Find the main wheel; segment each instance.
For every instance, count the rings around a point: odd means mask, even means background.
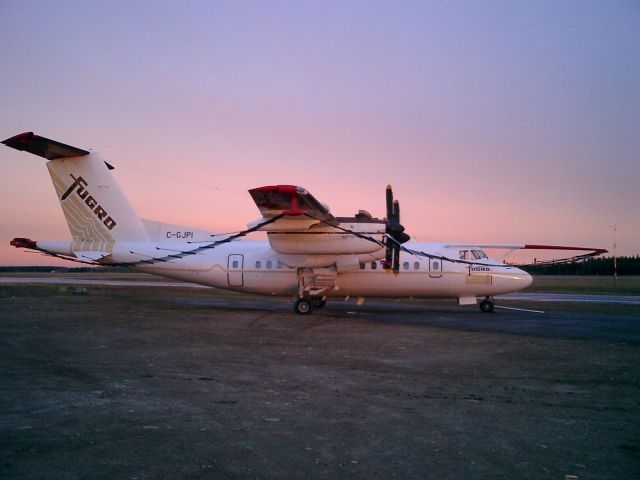
[[[325,306],[326,302],[326,301],[324,298],[320,297],[313,297],[311,300],[312,304],[314,308],[321,308]]]
[[[492,300],[488,298],[486,298],[479,303],[480,310],[485,313],[489,313],[494,312],[494,304]]]
[[[309,314],[312,310],[312,305],[310,301],[306,299],[299,298],[295,301],[294,305],[294,309],[296,313],[301,314]]]

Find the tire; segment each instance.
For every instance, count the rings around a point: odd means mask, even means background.
[[[312,304],[314,308],[321,308],[325,306],[326,302],[326,300],[320,297],[315,297],[311,299]]]
[[[479,303],[479,307],[482,312],[485,313],[490,313],[494,312],[494,306],[493,302],[489,299],[484,299]]]
[[[294,304],[294,309],[296,313],[305,315],[311,313],[313,307],[310,301],[306,299],[297,299]]]

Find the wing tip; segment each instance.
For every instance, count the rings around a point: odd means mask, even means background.
[[[523,249],[544,250],[554,250],[577,251],[591,251],[598,255],[608,253],[608,250],[603,248],[589,247],[574,246],[554,245],[525,244]]]

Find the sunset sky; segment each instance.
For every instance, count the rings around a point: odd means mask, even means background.
[[[116,168],[114,174],[140,216],[214,231],[240,230],[260,215],[246,190],[276,183],[303,185],[337,215],[350,215],[362,208],[381,218],[384,214],[384,187],[390,182],[402,205],[402,224],[420,241],[569,244],[613,248],[612,224],[617,224],[618,254],[640,255],[640,4],[636,1],[462,1],[450,2],[300,1],[292,2],[32,1],[0,0],[0,141],[26,130],[82,148],[96,149]],[[10,238],[63,239],[71,238],[42,158],[0,146],[0,265],[60,264],[55,260],[9,247]]]

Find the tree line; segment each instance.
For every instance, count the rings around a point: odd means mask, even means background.
[[[116,273],[123,272],[132,272],[136,271],[125,267],[112,267],[108,266],[92,267],[73,267],[51,266],[0,266],[0,272],[5,273],[9,273],[14,272],[18,273],[22,272],[45,273],[78,273],[89,272],[93,273],[106,272]]]
[[[614,275],[614,257],[598,257],[584,260],[565,263],[557,263],[535,264],[520,266],[521,268],[529,273],[537,275]],[[640,255],[634,256],[622,256],[616,258],[617,268],[617,275],[640,275]]]

